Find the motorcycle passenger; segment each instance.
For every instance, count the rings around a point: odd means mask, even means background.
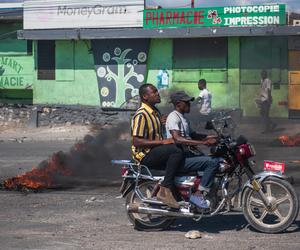
[[[214,176],[219,166],[220,158],[215,158],[208,156],[206,156],[200,151],[191,150],[192,146],[203,145],[211,145],[216,143],[216,136],[209,136],[197,133],[190,128],[190,121],[183,115],[190,112],[190,102],[194,100],[194,98],[189,96],[183,91],[178,91],[170,95],[171,102],[173,103],[175,110],[169,114],[166,122],[167,138],[173,138],[176,144],[181,144],[185,155],[185,161],[181,171],[187,172],[200,171],[204,171],[204,172],[199,189],[190,197],[190,201],[199,207],[204,209],[209,208],[209,206],[204,198],[203,193],[208,192],[213,184]]]
[[[157,88],[151,84],[142,84],[139,89],[139,94],[141,101],[141,105],[134,115],[131,122],[132,148],[132,152],[133,158],[141,164],[153,169],[166,169],[165,177],[162,183],[156,198],[169,206],[175,208],[179,208],[179,206],[171,191],[174,184],[174,178],[177,172],[183,163],[184,158],[182,150],[174,144],[174,140],[171,138],[167,139],[163,139],[162,132],[162,119],[160,112],[155,106],[156,104],[161,102]]]

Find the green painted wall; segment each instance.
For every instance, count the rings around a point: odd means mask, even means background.
[[[288,100],[288,37],[244,37],[240,39],[241,62],[240,67],[241,80],[240,81],[240,100],[241,107],[244,111],[244,115],[249,116],[258,116],[259,112],[254,102],[256,96],[259,91],[260,85],[260,76],[261,70],[267,70],[269,78],[272,80],[273,86],[272,92],[273,102],[270,115],[277,117],[288,117],[288,107],[283,103],[287,104]]]
[[[147,66],[148,74],[146,80],[147,78],[147,83],[151,83],[155,85],[157,84],[157,75],[159,70],[165,68],[168,70],[170,76],[169,80],[170,84],[170,87],[172,87],[172,50],[173,52],[172,43],[172,39],[152,39],[150,43],[149,55],[148,60]]]
[[[34,103],[53,104],[77,104],[99,106],[100,102],[99,96],[98,85],[94,65],[93,55],[90,51],[91,46],[89,41],[80,40],[82,41],[56,41],[56,81],[48,80],[37,80],[37,74],[35,74]]]
[[[153,84],[158,87],[158,81],[157,77],[159,70],[164,69],[168,70],[169,76],[169,87],[172,88],[174,87],[172,83],[173,67],[173,59],[172,61],[173,53],[173,44],[172,39],[151,39],[147,67],[147,75],[146,82]],[[168,100],[168,91],[160,91],[160,94],[162,101],[161,105],[164,105]]]
[[[31,49],[31,43],[23,40],[17,40],[16,31],[22,27],[22,23],[0,23],[0,93],[0,99],[2,102],[25,103],[32,103],[32,90],[34,83],[34,60],[32,56]]]
[[[288,58],[287,37],[229,37],[226,43],[226,53],[221,55],[212,52],[212,56],[199,55],[193,67],[184,67],[193,64],[193,59],[184,58],[185,48],[180,47],[180,43],[175,43],[173,39],[151,39],[148,57],[146,82],[157,85],[157,76],[160,69],[168,69],[170,89],[185,89],[190,95],[197,96],[199,92],[196,82],[201,78],[206,78],[208,82],[208,89],[213,93],[213,108],[232,108],[239,107],[243,109],[246,116],[258,116],[258,111],[254,104],[254,100],[260,85],[260,73],[261,69],[267,69],[275,87],[273,91],[273,103],[270,116],[285,117],[289,116],[287,106],[282,105],[288,101]],[[30,100],[35,104],[77,104],[100,106],[99,91],[90,41],[56,41],[55,56],[55,74],[56,80],[37,80],[37,59],[36,48],[37,42],[33,42],[32,54],[26,41],[17,40],[14,33],[0,40],[0,68],[1,61],[12,60],[11,68],[5,64],[5,71],[2,76],[17,77],[23,77],[25,83],[21,86],[0,86],[0,98],[25,99]],[[21,24],[0,24],[0,35],[6,34],[21,28]],[[13,61],[22,66],[22,70],[18,73],[14,70]],[[193,40],[203,46],[200,38]],[[166,101],[165,92],[161,92]]]
[[[179,89],[185,89],[189,94],[194,96],[198,96],[199,92],[198,88],[197,83],[200,78],[203,78],[207,80],[207,88],[211,91],[213,96],[212,103],[212,108],[232,108],[239,107],[239,38],[228,38],[227,49],[228,53],[227,58],[215,58],[215,65],[224,65],[224,60],[227,67],[223,68],[214,68],[182,69],[177,70],[177,79],[181,79],[177,82],[173,82],[174,86]],[[194,55],[197,56],[202,56],[200,55]]]
[[[256,107],[255,103],[254,102],[255,97],[259,90],[259,85],[241,85],[241,93],[240,97],[241,101],[241,107],[244,111],[244,115],[247,116],[259,116],[259,111]],[[288,87],[286,84],[285,86],[281,86],[280,89],[273,89],[272,91],[273,103],[271,107],[270,115],[274,117],[288,117],[288,109],[287,105],[280,105],[280,102],[287,102],[288,98]]]

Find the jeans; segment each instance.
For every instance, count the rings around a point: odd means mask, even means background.
[[[166,170],[165,176],[163,182],[162,181],[162,186],[166,187],[171,188],[174,186],[174,178],[179,169],[183,164],[184,159],[184,155],[182,150],[174,144],[170,144],[168,145],[162,145],[152,148],[150,152],[146,154],[146,156],[141,160],[141,164],[153,169],[162,170]]]
[[[189,156],[185,158],[185,162],[181,170],[181,171],[186,172],[203,171],[204,173],[201,179],[201,184],[199,188],[200,190],[208,192],[211,187],[213,184],[214,180],[214,176],[216,173],[218,169],[220,161],[222,161],[222,158],[217,157],[203,156]]]

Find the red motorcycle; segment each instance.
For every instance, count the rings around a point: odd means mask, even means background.
[[[293,223],[297,216],[299,211],[298,197],[292,185],[287,181],[287,177],[283,175],[284,170],[283,165],[278,163],[268,162],[264,172],[255,175],[253,168],[256,168],[255,162],[249,159],[255,155],[254,147],[249,143],[245,137],[241,136],[235,140],[229,135],[224,135],[220,129],[217,129],[217,124],[224,123],[223,129],[228,126],[227,121],[231,117],[226,117],[211,121],[206,124],[206,129],[212,129],[216,131],[219,139],[217,145],[211,148],[211,152],[212,156],[221,157],[225,159],[226,164],[221,164],[215,178],[213,187],[205,197],[210,206],[210,209],[201,209],[189,202],[189,197],[198,187],[201,182],[202,172],[186,173],[179,173],[175,180],[176,189],[179,199],[180,209],[175,209],[171,208],[156,199],[156,195],[159,189],[160,183],[163,179],[163,173],[153,170],[150,171],[148,167],[126,160],[113,160],[112,164],[122,164],[121,173],[123,181],[120,191],[126,200],[126,211],[129,219],[134,225],[136,229],[143,230],[160,230],[168,228],[176,218],[183,217],[189,218],[199,221],[202,217],[206,217],[230,212],[233,209],[241,208],[246,219],[252,227],[261,232],[268,233],[278,233],[284,231]]]

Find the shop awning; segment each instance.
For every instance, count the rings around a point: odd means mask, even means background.
[[[64,29],[42,30],[18,30],[18,39],[37,40],[62,40],[77,39],[75,40],[84,39],[115,39],[138,38],[185,38],[208,37],[223,37],[246,36],[283,36],[300,35],[300,26],[270,26],[266,27],[207,27],[179,28],[157,29],[130,28],[114,29]]]

